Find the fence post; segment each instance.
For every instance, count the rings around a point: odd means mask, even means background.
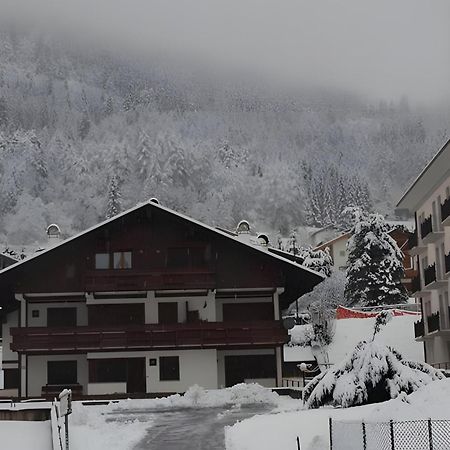
[[[330,416],[329,421],[329,434],[330,446],[330,450],[333,450],[333,444],[332,427],[332,419]]]
[[[301,450],[301,446],[299,437],[297,435],[297,450]]]
[[[433,450],[433,446],[432,431],[432,422],[430,417],[428,420],[428,427],[429,445],[429,449],[432,450]]]
[[[395,450],[394,430],[394,423],[392,419],[390,421],[390,434],[391,446],[391,450]]]
[[[366,425],[363,419],[362,423],[362,427],[363,441],[363,450],[365,450],[367,449],[366,432]]]

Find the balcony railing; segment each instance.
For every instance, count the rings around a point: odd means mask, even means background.
[[[419,292],[421,289],[420,277],[418,276],[416,276],[412,278],[411,285],[411,293]]]
[[[418,246],[418,239],[417,230],[415,230],[414,233],[410,233],[408,241],[408,249],[410,250],[413,248]]]
[[[441,220],[443,221],[447,219],[450,215],[450,198],[449,196],[441,205]]]
[[[59,328],[36,327],[18,328],[11,328],[12,342],[10,348],[14,351],[27,353],[40,352],[88,351],[115,350],[194,348],[234,348],[244,346],[269,346],[282,345],[288,341],[288,334],[279,321],[256,321],[252,322],[204,322],[193,324],[154,325],[115,326],[93,327],[88,326]]]
[[[421,232],[421,238],[424,239],[428,234],[432,233],[433,230],[432,225],[432,219],[431,215],[423,221],[420,226]]]
[[[445,254],[445,272],[448,273],[450,272],[450,250],[449,252],[446,256]]]
[[[440,329],[440,321],[439,312],[437,312],[427,317],[428,331],[430,333],[434,331],[436,331]]]
[[[415,337],[416,338],[424,336],[424,322],[422,318],[421,320],[414,323],[414,327]]]
[[[215,287],[215,273],[204,269],[185,271],[139,271],[131,270],[96,270],[88,272],[84,279],[86,291],[90,292],[132,290],[165,289],[189,288],[204,289],[211,289]]]
[[[450,370],[450,362],[442,362],[438,363],[435,363],[429,364],[436,369],[445,370]]]
[[[435,281],[436,281],[436,269],[435,264],[433,264],[424,269],[424,276],[425,286],[426,286]]]

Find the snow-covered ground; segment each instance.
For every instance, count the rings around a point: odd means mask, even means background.
[[[414,322],[418,321],[420,316],[396,316],[382,329],[377,337],[377,341],[393,347],[396,350],[401,353],[404,358],[415,361],[424,361],[423,343],[415,341],[414,332]],[[366,340],[372,336],[375,318],[340,319],[335,321],[335,332],[332,343],[327,348],[329,362],[332,364],[338,363],[344,359],[347,353],[352,352],[359,341]],[[286,345],[284,348],[284,355],[285,361],[298,361],[315,360],[310,346],[304,347],[298,345],[290,346]],[[310,325],[299,325],[290,330],[292,344],[299,343],[304,341],[307,332]]]
[[[256,416],[238,423],[226,429],[226,440],[227,450],[254,450],[295,449],[296,436],[300,437],[302,450],[325,450],[329,448],[328,433],[328,420],[331,416],[334,420],[385,421],[390,419],[399,420],[428,419],[445,419],[450,420],[450,378],[433,382],[408,396],[401,395],[396,399],[382,403],[343,409],[324,408],[312,410],[301,410]]]

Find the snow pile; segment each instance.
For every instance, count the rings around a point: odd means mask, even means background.
[[[377,342],[391,346],[401,353],[407,359],[417,361],[424,361],[423,347],[423,343],[415,341],[414,332],[414,323],[418,320],[418,316],[394,316],[390,322],[377,334]],[[334,322],[335,327],[333,339],[331,343],[326,349],[330,363],[334,364],[343,360],[355,347],[357,343],[367,338],[373,329],[375,322],[375,318],[367,318],[361,319],[341,319]],[[295,346],[284,346],[284,361],[297,361],[310,360],[314,359],[310,347],[301,347],[300,344],[308,332],[304,327],[308,327],[305,325],[299,325],[290,330],[291,341]]]
[[[302,450],[323,450],[329,448],[328,427],[328,419],[352,421],[387,421],[391,419],[398,420],[429,419],[450,419],[450,379],[445,379],[438,381],[434,381],[408,396],[401,395],[395,399],[386,402],[349,408],[324,408],[276,414],[259,415],[238,423],[226,429],[226,450],[272,450],[277,448],[292,449],[296,448],[296,437],[300,437]]]
[[[255,383],[241,383],[229,388],[217,390],[206,390],[199,386],[195,385],[189,388],[184,395],[176,394],[168,397],[153,399],[133,400],[129,399],[120,401],[116,406],[117,409],[153,409],[213,407],[217,407],[231,405],[256,404],[260,403],[278,405],[281,399],[279,395]]]
[[[327,405],[347,407],[370,403],[375,403],[397,397],[401,393],[408,394],[433,381],[443,378],[443,374],[424,363],[414,362],[403,360],[400,354],[389,347],[374,341],[369,342],[361,341],[354,350],[345,360],[314,378],[306,387],[304,393],[304,398],[307,408],[316,408],[320,406]]]
[[[299,325],[294,327],[290,332],[290,342],[286,345],[290,347],[299,346],[303,347],[310,346],[315,335],[314,330],[312,324],[306,324],[304,325]]]
[[[7,420],[3,421],[0,421],[0,440],[2,449],[39,450],[48,450],[51,443],[51,428],[50,421],[12,421]]]
[[[116,415],[108,416],[115,408],[114,404],[98,406],[84,406],[80,403],[74,401],[72,404],[73,412],[69,418],[70,445],[72,450],[121,450],[134,447],[145,435],[147,429],[152,425],[148,421],[142,422],[138,420],[126,420]]]

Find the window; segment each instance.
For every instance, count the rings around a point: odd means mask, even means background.
[[[14,389],[19,387],[19,369],[5,369],[3,370],[4,374],[4,389]]]
[[[47,308],[47,327],[72,327],[77,325],[77,312],[76,308],[69,307],[71,308]]]
[[[47,385],[64,385],[77,384],[77,361],[47,361]]]
[[[120,252],[115,252],[113,253],[113,257],[114,269],[130,269],[132,266],[132,252],[130,251],[122,251]]]
[[[32,318],[39,318],[40,314],[40,311],[38,310],[32,310]]]
[[[89,360],[89,381],[101,383],[102,382],[127,382],[127,363],[126,359],[103,359],[99,360]]]
[[[96,253],[95,256],[95,268],[98,269],[109,269],[110,267],[110,255],[107,253]]]
[[[180,380],[179,363],[179,356],[171,356],[169,357],[160,357],[159,359],[160,381],[175,381]]]

